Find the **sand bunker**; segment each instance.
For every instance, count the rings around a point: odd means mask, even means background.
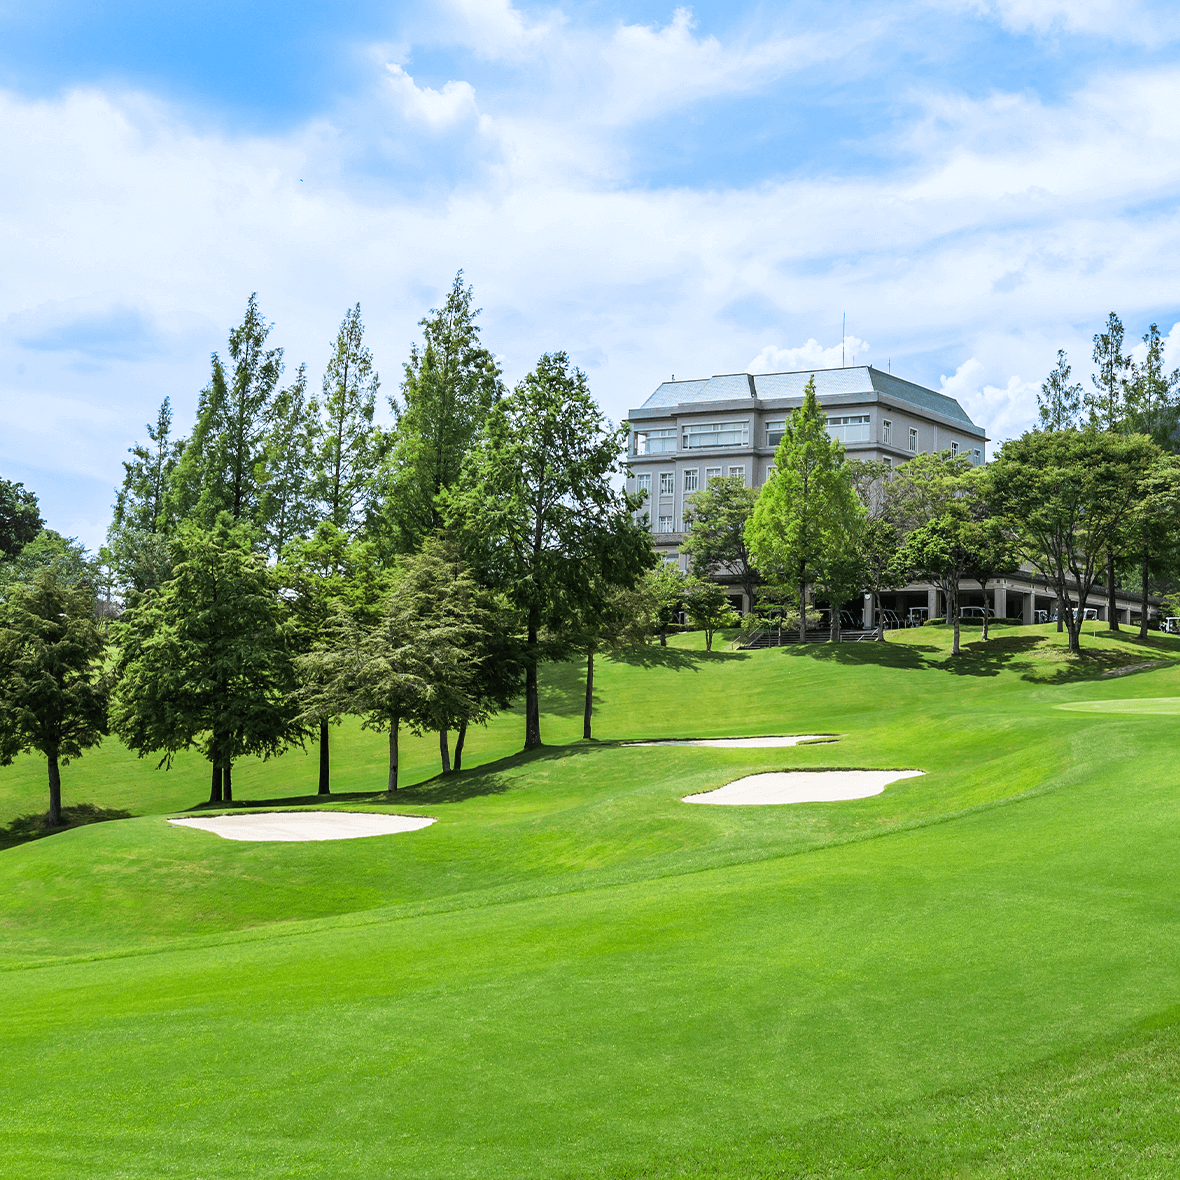
[[[168,820],[171,824],[207,831],[227,839],[245,841],[317,841],[361,838],[420,830],[434,823],[435,819],[427,817],[351,812],[280,812],[214,816],[206,818],[189,818]]]
[[[843,770],[839,771],[797,771],[765,773],[743,777],[714,791],[686,796],[683,801],[693,803],[731,805],[764,805],[837,801],[870,797],[882,793],[888,784],[925,774],[919,770]]]
[[[835,740],[835,735],[820,735],[777,736],[738,738],[681,740],[658,740],[622,743],[627,746],[697,746],[721,748],[773,748],[794,746],[802,742],[831,741]]]
[[[1071,711],[1128,714],[1144,714],[1163,715],[1180,713],[1180,697],[1148,698],[1086,701],[1058,704],[1053,708]]]

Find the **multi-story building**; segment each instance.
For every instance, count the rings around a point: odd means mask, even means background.
[[[966,453],[976,465],[985,462],[988,437],[953,398],[869,366],[769,374],[741,373],[662,383],[639,408],[630,411],[629,491],[643,493],[657,551],[666,559],[684,561],[678,552],[683,537],[685,498],[706,487],[710,477],[739,475],[749,486],[760,487],[767,479],[788,413],[802,403],[806,382],[814,376],[817,398],[827,418],[829,435],[842,441],[849,458],[881,460],[895,466],[922,452]],[[1001,617],[1020,616],[1029,622],[1054,608],[1054,597],[1043,581],[1025,570],[984,592],[963,586],[962,606],[987,606]],[[902,621],[913,612],[940,618],[946,609],[934,587],[917,582],[881,599],[883,608]],[[1130,622],[1139,604],[1120,594],[1119,621]],[[752,608],[735,583],[732,587],[734,605],[746,611]],[[1107,607],[1092,603],[1104,620]]]

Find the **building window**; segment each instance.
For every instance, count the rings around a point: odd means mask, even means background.
[[[707,424],[697,424],[683,428],[683,444],[686,449],[697,449],[710,447],[747,445],[749,441],[749,422],[723,422]]]
[[[918,449],[918,430],[914,428],[909,428],[908,448],[911,453],[916,453]]]
[[[706,488],[712,479],[721,477],[722,473],[722,467],[710,467],[705,469],[705,476]]]
[[[866,415],[853,415],[855,416],[832,417],[827,418],[827,432],[830,438],[841,441],[842,443],[870,441],[870,417]]]
[[[636,475],[636,489],[638,494],[646,498],[651,497],[652,477],[650,473]]]
[[[892,458],[887,456],[883,459],[885,466],[887,472],[892,471]]]
[[[676,428],[666,428],[652,429],[635,433],[635,455],[641,455],[663,453],[674,453],[676,448]]]
[[[952,458],[958,457],[959,452],[959,445],[957,441],[952,441],[950,445],[950,453]]]
[[[766,471],[766,479],[769,480],[773,475],[776,469],[774,464],[768,464]]]
[[[684,472],[684,491],[686,494],[696,492],[698,488],[699,469],[686,469]]]
[[[765,425],[766,437],[766,445],[777,447],[785,435],[786,420],[767,421]]]
[[[731,466],[729,469],[729,476],[732,478],[736,477],[741,479],[743,486],[745,481],[745,470],[744,466]]]
[[[977,448],[972,451],[974,465],[980,465],[982,462],[982,450]]]
[[[660,533],[673,533],[673,517],[670,515],[660,515],[658,518],[658,526],[657,531]]]
[[[891,420],[882,420],[882,441],[884,445],[891,445]]]
[[[662,472],[660,475],[660,483],[659,488],[661,496],[670,496],[674,494],[674,472]]]

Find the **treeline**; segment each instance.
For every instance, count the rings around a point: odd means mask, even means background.
[[[460,767],[467,730],[524,695],[526,750],[541,743],[538,666],[582,651],[591,663],[598,648],[645,638],[655,626],[652,594],[636,587],[656,562],[649,532],[634,516],[639,503],[621,490],[627,428],[610,426],[591,395],[585,376],[561,351],[545,355],[515,389],[506,389],[495,356],[481,344],[471,290],[458,275],[444,304],[421,321],[423,336],[406,361],[389,429],[374,422],[379,381],[357,306],[344,315],[318,395],[310,394],[304,365],[285,382],[284,359],[253,296],[223,358],[215,354],[191,433],[177,439],[167,398],[145,444],[131,447],[106,544],[93,563],[68,543],[38,533],[26,507],[11,563],[24,562],[24,576],[8,577],[0,626],[0,762],[33,748],[49,759],[51,824],[60,820],[60,765],[112,732],[141,755],[157,755],[166,766],[178,751],[198,748],[211,763],[211,801],[232,800],[234,763],[246,756],[269,757],[318,735],[321,793],[330,790],[330,726],[347,714],[389,734],[388,790],[398,786],[400,730],[438,732],[442,770]]]

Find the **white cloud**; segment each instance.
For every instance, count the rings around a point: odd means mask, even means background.
[[[857,363],[867,363],[871,346],[866,342],[849,335],[840,343],[825,349],[815,338],[809,339],[804,345],[793,348],[781,348],[768,344],[747,366],[745,370],[753,374],[836,368]]]
[[[1135,0],[965,0],[964,7],[995,20],[1013,32],[1043,35],[1060,34],[1092,34],[1119,41],[1151,45],[1165,43],[1177,34],[1177,23],[1174,10],[1169,6],[1155,6]]]
[[[427,87],[419,88],[400,65],[386,64],[390,86],[395,101],[404,117],[413,122],[421,122],[436,132],[467,122],[479,122],[480,114],[473,87],[465,81],[447,81],[440,91]]]
[[[1036,396],[1040,383],[1022,380],[1018,375],[1009,376],[1005,386],[1001,387],[984,382],[984,366],[977,358],[972,357],[959,366],[952,377],[940,376],[941,392],[956,399],[976,423],[985,427],[994,446],[1004,439],[1021,434],[1036,416]]]

